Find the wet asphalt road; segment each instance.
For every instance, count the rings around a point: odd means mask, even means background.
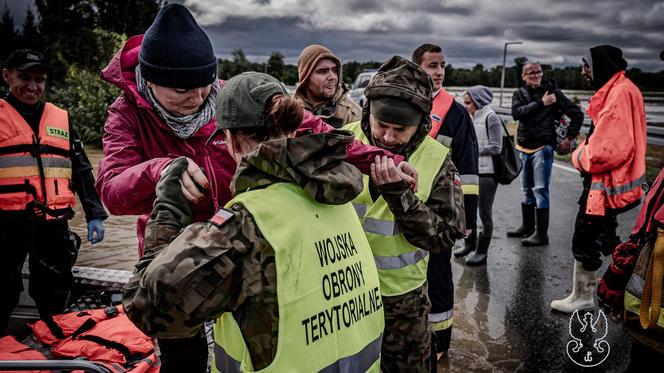
[[[571,249],[571,241],[574,221],[578,208],[577,201],[582,189],[580,176],[567,165],[558,162],[553,171],[551,186],[551,213],[548,246],[533,248],[522,247],[519,239],[507,238],[506,231],[520,226],[520,204],[522,197],[519,180],[507,186],[499,186],[494,205],[494,238],[489,250],[488,266],[484,267],[466,267],[461,259],[453,259],[453,270],[455,285],[455,313],[452,345],[447,360],[439,362],[439,372],[500,372],[616,371],[623,372],[629,363],[631,340],[622,330],[622,325],[609,320],[607,340],[610,346],[609,358],[595,368],[581,368],[571,361],[566,354],[566,346],[570,338],[568,330],[570,316],[550,311],[550,300],[566,297],[571,288],[573,259]],[[618,235],[624,240],[628,236],[639,209],[634,209],[619,216]],[[607,265],[607,256],[601,274]]]

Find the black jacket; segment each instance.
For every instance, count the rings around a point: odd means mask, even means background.
[[[555,145],[556,141],[555,125],[559,121],[563,114],[571,119],[568,129],[568,138],[576,138],[582,125],[584,116],[579,106],[573,103],[557,88],[553,89],[556,99],[556,103],[546,107],[541,99],[548,89],[542,86],[536,88],[528,87],[521,87],[514,92],[512,102],[512,116],[518,122],[517,143],[521,146],[528,149],[535,149],[544,145]]]
[[[449,110],[438,133],[435,138],[451,149],[451,158],[461,177],[464,187],[464,200],[466,219],[466,229],[472,229],[476,228],[476,223],[478,200],[478,188],[479,177],[478,167],[479,157],[477,140],[472,119],[466,109],[459,103],[455,100]],[[451,140],[451,144],[440,140],[446,137]]]

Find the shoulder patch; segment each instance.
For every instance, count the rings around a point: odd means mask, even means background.
[[[458,186],[461,186],[462,184],[461,179],[459,175],[460,174],[455,173],[453,179],[453,183]]]
[[[219,227],[223,226],[226,223],[231,220],[235,216],[233,212],[227,209],[223,208],[222,208],[217,211],[213,217],[209,219],[209,222]]]

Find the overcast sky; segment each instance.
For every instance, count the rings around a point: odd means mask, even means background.
[[[630,66],[655,71],[664,70],[664,63],[657,57],[664,46],[664,1],[644,0],[527,0],[515,1],[493,0],[247,0],[185,0],[172,2],[184,3],[208,33],[219,57],[229,57],[232,50],[242,48],[251,61],[264,62],[272,51],[280,51],[286,55],[288,63],[295,64],[302,48],[314,42],[325,45],[344,61],[383,61],[395,53],[409,58],[413,49],[425,42],[439,44],[443,49],[448,63],[458,67],[471,67],[480,62],[487,67],[502,64],[503,42],[522,41],[522,45],[509,45],[507,61],[510,66],[516,56],[523,56],[559,66],[572,65],[577,66],[588,48],[595,45],[609,43],[622,48]],[[21,24],[28,0],[0,0],[19,12],[16,24]]]

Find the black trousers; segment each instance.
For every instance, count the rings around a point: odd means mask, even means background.
[[[429,286],[428,293],[431,303],[430,314],[436,314],[446,312],[452,310],[454,305],[454,289],[451,265],[451,249],[443,253],[430,253],[429,263],[427,271],[427,279]],[[433,330],[433,334],[432,339],[435,343],[434,348],[436,349],[432,353],[448,351],[450,345],[452,325],[451,327],[441,330]]]
[[[620,238],[616,235],[617,221],[615,212],[607,209],[605,216],[586,215],[585,211],[586,207],[585,203],[581,203],[579,211],[576,218],[572,242],[572,249],[574,258],[582,263],[584,268],[589,271],[594,271],[600,268],[602,264],[602,256],[608,255],[612,254],[615,248],[620,242]]]
[[[4,334],[11,314],[18,303],[20,294],[23,289],[22,268],[27,255],[29,255],[29,268],[30,274],[28,292],[33,299],[42,318],[60,313],[66,308],[73,282],[72,268],[77,258],[80,240],[77,235],[69,230],[67,221],[63,220],[51,221],[35,218],[25,218],[16,220],[4,221],[0,223],[0,244],[3,256],[0,262],[0,327],[0,334]]]
[[[490,238],[492,237],[493,227],[492,208],[497,190],[498,184],[493,174],[481,174],[479,180],[479,215],[482,222],[482,231],[480,235],[481,237]]]
[[[161,361],[160,372],[165,373],[178,373],[182,372],[195,373],[203,373],[207,372],[208,352],[207,338],[202,331],[197,335],[189,338],[173,339],[166,339],[158,338],[158,343],[160,351],[160,357]]]

